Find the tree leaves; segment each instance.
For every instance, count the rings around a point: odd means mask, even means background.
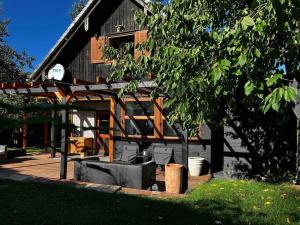
[[[300,72],[300,51],[299,47],[300,39],[299,32],[300,28],[299,17],[300,6],[293,1],[276,1],[269,0],[259,1],[243,1],[229,1],[217,0],[213,1],[203,0],[188,0],[184,1],[176,0],[164,5],[156,1],[150,4],[152,15],[148,16],[141,12],[137,17],[140,26],[149,28],[149,40],[145,44],[151,55],[148,60],[126,60],[122,67],[115,65],[113,77],[120,79],[126,74],[135,79],[143,80],[150,69],[155,76],[155,80],[159,87],[159,91],[165,93],[165,100],[171,108],[171,112],[174,117],[182,119],[184,123],[196,127],[196,121],[214,122],[216,117],[220,117],[221,112],[235,110],[238,104],[247,104],[266,112],[272,109],[277,111],[288,110],[293,106],[292,102],[297,98],[296,91],[290,88],[289,84]],[[283,74],[282,65],[286,68]]]
[[[264,112],[266,112],[271,108],[275,110],[275,111],[279,111],[280,107],[284,102],[282,101],[284,100],[287,102],[295,102],[298,96],[298,92],[295,88],[291,87],[279,87],[281,88],[277,88],[269,94],[266,98],[264,102],[263,109]]]
[[[247,62],[247,54],[245,53],[243,53],[239,56],[238,61],[238,65],[240,66],[244,66]]]
[[[242,23],[242,29],[245,30],[249,27],[253,27],[255,24],[254,20],[249,16],[245,16],[242,20],[241,25]]]
[[[10,21],[4,20],[0,20],[0,83],[10,83],[17,82],[21,83],[25,81],[28,74],[23,71],[26,69],[31,68],[31,62],[35,59],[32,57],[28,57],[24,51],[20,53],[16,51],[10,46],[8,44],[6,40],[8,36],[7,27]],[[24,97],[19,95],[0,95],[0,103],[8,103],[14,106],[18,106],[24,102]],[[0,107],[0,118],[6,118],[10,117],[12,118],[16,118],[20,116],[20,112],[9,113],[7,109]],[[0,11],[1,14],[1,8]]]
[[[270,87],[278,82],[278,80],[283,78],[283,75],[281,74],[277,74],[272,76],[269,78],[267,78],[267,82],[266,83],[268,87]]]
[[[81,12],[84,8],[88,1],[86,0],[79,0],[79,1],[74,3],[70,12],[71,19],[73,20],[77,19],[76,18]]]
[[[244,89],[245,87],[245,94],[248,96],[252,93],[255,88],[255,84],[253,82],[249,81],[245,84]]]
[[[285,90],[284,94],[284,98],[286,102],[294,102],[296,101],[298,96],[298,92],[297,89],[296,89],[292,87],[286,87]]]

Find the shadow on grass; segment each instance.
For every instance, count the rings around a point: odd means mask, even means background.
[[[238,204],[204,199],[199,202],[195,201],[167,200],[146,198],[117,194],[108,194],[85,190],[79,190],[63,185],[58,185],[34,183],[6,181],[0,180],[0,224],[10,225],[13,224],[31,225],[36,224],[59,224],[63,225],[67,224],[78,225],[86,224],[90,225],[94,224],[109,225],[133,225],[137,224],[152,225],[158,224],[187,225],[204,225],[217,224],[219,220],[224,224],[246,224],[240,217],[243,213]],[[263,218],[264,214],[261,213],[254,216]],[[256,225],[265,224],[257,222]]]

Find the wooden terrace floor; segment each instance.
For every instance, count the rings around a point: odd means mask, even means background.
[[[11,160],[6,163],[0,164],[0,178],[3,179],[21,180],[32,179],[40,179],[52,181],[57,182],[72,182],[76,183],[73,178],[74,178],[74,163],[71,161],[69,161],[68,166],[67,180],[63,180],[63,181],[59,179],[60,169],[60,158],[58,153],[58,157],[54,159],[50,158],[50,154],[44,153],[42,154],[30,154],[26,156]],[[160,192],[156,192],[126,188],[122,188],[120,192],[128,194],[145,195],[153,195],[157,196],[164,195],[169,195],[165,193],[164,174],[159,168],[157,171],[157,177],[156,177]],[[202,184],[210,180],[212,176],[208,175],[207,176],[195,177],[189,177],[189,188],[192,189],[196,187],[197,185]]]

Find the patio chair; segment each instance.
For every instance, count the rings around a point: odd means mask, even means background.
[[[155,161],[157,165],[161,165],[163,166],[169,163],[171,160],[173,153],[174,149],[169,147],[154,147],[153,161]]]
[[[130,162],[130,163],[134,162],[139,152],[139,146],[133,145],[124,145],[122,149],[122,151],[121,156],[119,160],[125,162]]]

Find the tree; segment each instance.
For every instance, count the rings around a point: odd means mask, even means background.
[[[28,68],[31,68],[31,62],[35,59],[32,57],[28,57],[25,51],[19,53],[10,46],[6,40],[8,36],[7,27],[9,23],[9,20],[4,20],[0,18],[0,83],[25,82],[28,74],[24,71]],[[0,102],[2,103],[14,105],[19,105],[23,104],[24,100],[23,96],[11,95],[0,95]],[[20,116],[20,113],[12,114],[8,113],[6,109],[2,108],[0,111],[0,118],[14,117],[15,118]],[[1,7],[0,10],[1,13]]]
[[[74,3],[70,12],[70,15],[73,21],[76,19],[76,18],[84,8],[88,1],[86,0],[80,0]]]
[[[138,83],[149,72],[155,74],[155,80],[159,87],[159,91],[166,94],[165,105],[171,111],[170,121],[181,120],[187,128],[197,127],[199,123],[205,122],[213,125],[217,118],[227,119],[226,115],[232,111],[241,103],[253,111],[259,110],[265,113],[271,110],[281,112],[288,111],[297,97],[297,90],[289,86],[289,82],[295,78],[299,78],[300,46],[300,11],[299,1],[287,0],[233,0],[229,1],[219,0],[177,0],[169,2],[165,5],[158,1],[150,3],[151,15],[138,14],[136,20],[142,26],[149,27],[149,38],[147,42],[137,46],[137,50],[147,50],[148,54],[144,54],[136,61],[130,53],[126,55],[120,67],[121,56],[110,49],[106,51],[107,56],[114,60],[112,64],[111,73],[111,79],[121,79],[125,76],[130,76],[133,80],[127,89],[122,91],[134,91]]]

